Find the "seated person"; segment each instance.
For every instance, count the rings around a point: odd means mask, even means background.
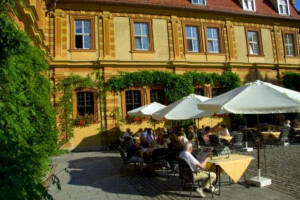
[[[146,136],[141,136],[140,139],[140,144],[139,144],[141,148],[148,148],[149,145],[147,141],[146,140]]]
[[[294,120],[294,124],[293,127],[296,128],[300,128],[300,124],[298,119],[297,118]]]
[[[201,197],[205,197],[204,192],[203,194],[203,189],[210,190],[208,191],[215,192],[219,190],[212,186],[211,190],[210,187],[210,183],[212,183],[214,182],[216,178],[216,174],[214,172],[210,172],[210,180],[209,179],[209,172],[201,170],[202,171],[198,171],[200,167],[200,169],[204,169],[206,165],[210,158],[208,156],[201,164],[192,154],[193,151],[192,144],[188,142],[184,144],[184,150],[180,153],[179,157],[185,160],[189,165],[190,166],[193,173],[194,179],[196,179],[196,180],[200,178],[202,179],[205,178],[205,179],[202,184],[202,188],[197,188],[196,190],[200,195]]]
[[[191,125],[190,127],[189,125],[188,132],[188,138],[187,138],[190,143],[192,143],[193,146],[195,146],[196,135],[194,129],[195,128]]]
[[[229,129],[227,129],[225,124],[223,124],[218,128],[220,129],[219,134],[219,135],[226,136],[230,136],[230,134],[228,130]]]
[[[132,133],[130,129],[131,128],[127,128],[125,133],[123,135],[123,140],[125,137],[132,138]]]
[[[167,148],[167,140],[165,138],[163,133],[159,133],[156,141],[162,148]]]
[[[136,132],[134,136],[136,137],[140,137],[142,135],[143,131],[143,130],[144,129],[140,128],[139,127],[138,132]]]
[[[290,128],[291,127],[290,122],[291,124],[290,120],[286,120],[283,126],[285,128]]]
[[[211,130],[210,126],[206,126],[204,129],[203,136],[202,136],[206,144],[209,144],[209,135],[211,134]]]
[[[168,155],[167,159],[169,164],[171,167],[171,168],[173,172],[176,165],[176,159],[179,155],[179,153],[183,150],[183,146],[181,144],[177,139],[176,135],[174,134],[170,134],[169,137],[170,143],[168,143]]]
[[[139,151],[140,147],[138,141],[136,140],[135,139],[133,143],[129,148],[127,154],[127,162],[138,162],[142,165],[140,165],[141,169],[142,169],[143,158],[142,160],[139,156]]]
[[[154,142],[154,139],[153,132],[151,128],[148,128],[147,131],[146,141],[148,142],[149,145],[153,140]]]
[[[144,132],[140,135],[143,136],[147,137],[145,136],[147,136],[147,132],[148,128],[144,128]]]
[[[184,138],[184,133],[185,132],[181,131],[176,133],[177,139],[182,145],[188,142],[188,140],[185,136]]]

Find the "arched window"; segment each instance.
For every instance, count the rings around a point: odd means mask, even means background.
[[[137,90],[129,90],[125,92],[126,109],[126,113],[131,110],[132,110],[141,106],[141,91]]]
[[[77,115],[91,114],[95,114],[94,111],[95,111],[94,106],[94,93],[92,92],[79,92],[75,95],[77,95]]]

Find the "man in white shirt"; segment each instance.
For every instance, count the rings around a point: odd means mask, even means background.
[[[202,186],[202,188],[197,188],[196,190],[200,195],[201,197],[205,197],[204,192],[203,194],[203,189],[209,190],[211,192],[215,192],[219,190],[214,187],[213,185],[211,188],[210,190],[210,183],[212,183],[214,182],[216,178],[216,174],[214,172],[210,172],[210,181],[209,178],[209,172],[207,171],[202,171],[204,170],[199,171],[199,167],[200,169],[204,169],[209,159],[209,157],[208,157],[201,163],[191,154],[193,150],[192,145],[192,144],[188,142],[184,144],[184,150],[180,153],[179,157],[183,159],[188,163],[191,168],[193,172],[193,175],[195,180],[200,179],[204,179]]]
[[[185,136],[184,138],[184,132],[181,131],[176,133],[178,141],[181,141],[179,142],[183,145],[188,142],[188,140]]]

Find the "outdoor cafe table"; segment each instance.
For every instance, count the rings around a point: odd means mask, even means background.
[[[221,192],[221,190],[220,186],[221,186],[220,176],[223,171],[224,171],[236,184],[246,170],[250,163],[253,158],[254,157],[236,154],[228,154],[230,155],[225,155],[214,157],[211,158],[207,163],[206,169],[210,171],[215,171],[217,176],[218,178],[219,176],[219,196]]]
[[[280,135],[281,132],[271,132],[273,131],[269,132],[268,131],[264,132],[261,132],[265,140],[266,139],[270,138],[273,139],[279,139]]]
[[[219,137],[219,139],[223,140],[222,139],[227,141],[229,144],[233,138],[232,136],[227,136],[219,135],[219,133],[217,132],[212,132],[213,135],[218,135]]]

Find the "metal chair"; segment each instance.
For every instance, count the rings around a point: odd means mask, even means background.
[[[232,151],[238,152],[236,151],[242,150],[243,146],[243,133],[239,132],[238,132],[233,136],[232,147]]]
[[[191,189],[189,199],[191,199],[192,192],[194,187],[194,183],[198,183],[198,187],[200,187],[200,183],[199,182],[205,180],[203,179],[195,179],[191,168],[187,162],[183,159],[179,158],[177,158],[179,166],[179,178],[181,178],[181,183],[179,192],[179,196],[181,192],[184,187],[185,187],[186,183],[191,183]],[[212,189],[212,184],[210,181],[210,186]],[[209,181],[210,179],[210,171],[209,173]],[[211,193],[212,195],[213,198],[213,193]]]
[[[289,145],[289,138],[290,128],[288,127],[284,127],[286,128],[282,128],[281,131],[279,139],[274,141],[274,145],[280,145],[284,146],[285,143],[288,143]]]
[[[168,163],[167,159],[168,155],[168,149],[166,148],[160,148],[158,149],[153,150],[151,159],[150,164],[153,167],[158,167],[162,168],[162,174],[164,170],[165,168],[169,179],[168,167]]]
[[[125,167],[129,164],[134,164],[135,168],[136,171],[137,169],[137,163],[140,161],[136,160],[138,161],[129,161],[126,157],[125,153],[122,147],[120,146],[119,145],[118,150],[123,161],[120,173],[122,176],[125,169]]]
[[[199,145],[202,146],[208,146],[205,141],[203,137],[204,136],[200,136],[199,138],[198,136]]]

